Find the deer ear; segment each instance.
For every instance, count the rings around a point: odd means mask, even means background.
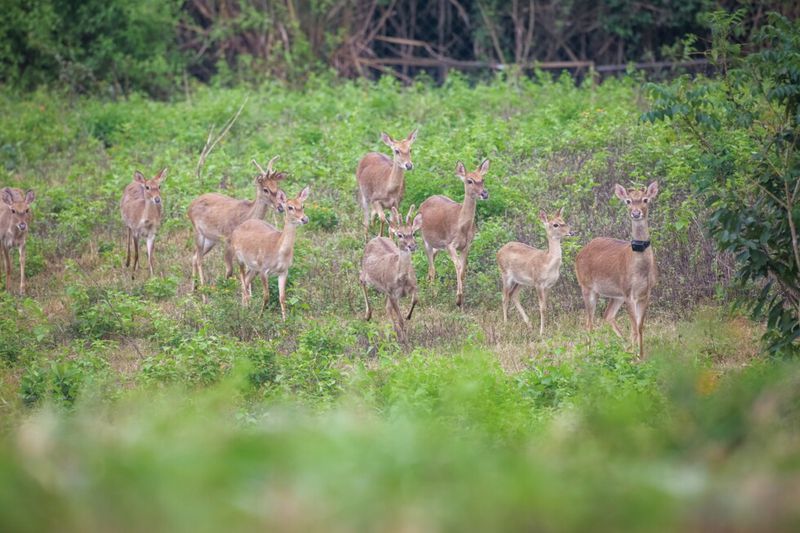
[[[158,174],[154,179],[159,185],[165,179],[167,170],[167,167],[164,167]]]
[[[305,202],[308,197],[310,191],[310,187],[306,186],[300,193],[298,197],[299,198],[301,202]]]
[[[546,211],[541,210],[539,214],[539,219],[545,224],[549,223],[548,222],[548,218],[546,213],[544,212]]]
[[[381,141],[387,145],[391,147],[394,143],[394,141],[387,133],[383,132],[381,134]]]
[[[2,201],[8,205],[12,205],[14,200],[14,196],[13,193],[10,188],[7,187],[2,189]]]
[[[396,207],[392,205],[390,219],[390,223],[396,225],[400,225],[401,223],[401,219],[398,211]]]
[[[145,176],[139,171],[137,169],[134,173],[134,180],[137,182],[144,184],[146,180]]]
[[[276,199],[279,205],[285,205],[287,201],[287,197],[284,191],[279,189],[276,195]]]
[[[557,215],[559,218],[563,218],[564,208],[565,207],[563,207],[558,210]]]
[[[618,184],[615,184],[615,193],[618,198],[623,201],[625,201],[629,198],[628,193],[624,187]]]
[[[463,180],[466,176],[466,170],[464,164],[460,161],[458,161],[456,167],[456,175],[462,179]]]
[[[33,190],[29,190],[26,192],[25,199],[26,203],[29,204],[33,203],[35,199],[35,193]]]
[[[418,213],[415,217],[413,221],[412,228],[412,233],[416,232],[417,231],[421,228],[422,220],[422,214]]]
[[[484,175],[488,172],[490,164],[490,160],[489,159],[485,159],[480,165],[477,171],[482,175]]]
[[[270,175],[269,178],[270,179],[274,181],[279,181],[283,180],[287,177],[287,173],[280,171],[282,172],[277,172]]]
[[[647,187],[646,192],[647,196],[651,199],[655,198],[659,191],[658,181],[654,181]]]
[[[416,140],[417,132],[418,132],[418,128],[416,128],[408,135],[407,140],[411,142],[412,143]]]

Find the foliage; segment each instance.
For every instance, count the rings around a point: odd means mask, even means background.
[[[245,84],[259,86],[269,80],[282,80],[302,87],[318,75],[332,72],[341,77],[372,77],[388,73],[410,84],[414,76],[429,76],[444,81],[448,71],[438,67],[369,67],[364,60],[401,57],[436,58],[513,64],[514,76],[526,71],[530,63],[558,61],[591,61],[597,64],[618,64],[674,56],[686,34],[701,34],[692,44],[704,44],[705,29],[698,21],[713,8],[741,5],[735,1],[686,0],[678,3],[667,0],[594,2],[590,0],[510,2],[495,0],[462,0],[458,2],[431,2],[408,0],[400,7],[391,2],[364,0],[287,0],[282,2],[247,0],[130,1],[6,0],[0,22],[0,81],[24,89],[42,86],[63,87],[75,92],[117,97],[142,92],[165,100],[186,93],[198,82],[227,87]],[[762,0],[745,4],[749,16],[741,21],[743,32],[755,33],[764,19],[762,14],[772,9],[796,15],[790,1]],[[105,136],[104,125],[99,124],[98,135]],[[479,72],[474,78],[486,78],[486,72]]]
[[[694,81],[684,78],[671,84],[649,86],[655,99],[652,111],[644,115],[649,120],[669,120],[699,141],[703,155],[693,169],[692,182],[711,210],[707,222],[710,233],[722,250],[735,254],[738,267],[737,279],[743,286],[754,282],[762,286],[758,296],[747,301],[755,316],[767,318],[768,331],[765,336],[772,352],[786,355],[800,353],[800,245],[797,228],[800,224],[800,151],[797,146],[800,129],[800,24],[773,14],[758,36],[758,43],[764,50],[744,56],[740,47],[730,42],[730,36],[743,16],[743,11],[730,15],[718,13],[711,18],[716,45],[708,55],[720,66],[720,78]]]

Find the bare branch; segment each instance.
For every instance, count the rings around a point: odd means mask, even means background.
[[[204,147],[200,155],[196,169],[196,178],[200,178],[206,159],[214,148],[228,132],[240,115],[247,101],[246,97],[235,114],[226,124],[220,133],[215,138],[213,134],[214,130],[213,124],[209,129],[209,133]]]

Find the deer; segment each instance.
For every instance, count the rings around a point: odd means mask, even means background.
[[[203,267],[203,259],[219,241],[229,238],[234,229],[244,222],[253,219],[262,220],[270,206],[280,214],[282,207],[278,199],[280,191],[278,183],[286,178],[286,173],[273,170],[273,165],[279,156],[275,156],[268,163],[265,171],[256,160],[251,161],[259,171],[253,181],[256,191],[255,200],[240,200],[218,193],[206,193],[193,200],[188,209],[187,213],[194,229],[195,239],[195,252],[192,259],[192,280],[191,291],[195,290],[196,277],[198,277],[201,287],[205,282]],[[226,254],[225,261],[226,277],[233,275],[233,266]]]
[[[284,215],[284,223],[282,231],[278,231],[275,227],[259,219],[254,218],[247,220],[232,231],[226,252],[231,261],[235,260],[239,266],[242,291],[242,306],[248,306],[250,298],[252,281],[256,274],[260,275],[263,285],[263,299],[259,317],[262,314],[269,300],[268,275],[272,274],[278,277],[279,300],[283,322],[286,322],[286,286],[289,268],[292,264],[297,227],[308,223],[309,219],[304,213],[304,203],[308,197],[310,189],[307,185],[295,199],[288,199],[284,191],[278,190],[277,199]]]
[[[644,357],[643,338],[644,322],[649,304],[651,291],[657,282],[658,273],[650,241],[647,217],[650,205],[659,192],[658,183],[654,181],[642,190],[627,190],[619,184],[615,184],[615,194],[627,207],[632,226],[632,240],[628,241],[604,237],[594,238],[577,254],[575,266],[577,278],[581,288],[586,310],[586,327],[591,333],[594,323],[594,313],[598,296],[610,299],[602,318],[611,326],[617,336],[622,337],[614,317],[625,302],[631,321],[631,337],[633,346],[638,348],[639,359]]]
[[[393,206],[389,224],[389,231],[397,240],[397,244],[385,237],[375,237],[367,243],[362,260],[359,280],[364,296],[366,312],[364,320],[369,321],[372,315],[367,289],[369,286],[386,295],[386,313],[393,321],[398,340],[402,343],[407,342],[407,336],[404,319],[399,303],[399,298],[411,296],[411,304],[405,320],[410,320],[415,307],[418,303],[416,275],[411,261],[411,256],[417,247],[414,235],[420,228],[423,219],[420,214],[414,215],[415,206],[411,205],[403,224],[396,207]]]
[[[125,187],[120,203],[120,211],[126,230],[126,255],[125,268],[131,267],[131,244],[133,244],[134,252],[133,265],[131,271],[131,279],[134,279],[139,259],[139,242],[141,238],[145,238],[148,261],[148,266],[150,277],[154,275],[153,261],[155,236],[163,217],[163,207],[160,187],[166,175],[166,167],[151,179],[147,179],[140,171],[136,170],[132,182]]]
[[[510,242],[501,247],[496,256],[502,280],[502,302],[503,320],[507,324],[509,301],[513,302],[526,325],[532,329],[532,325],[519,300],[519,291],[524,286],[535,286],[538,296],[540,322],[538,335],[543,336],[547,299],[550,289],[559,279],[562,256],[561,242],[564,237],[575,235],[563,218],[563,207],[556,213],[548,217],[544,211],[540,211],[539,218],[545,228],[548,242],[548,250],[537,249],[520,242]]]
[[[369,238],[369,228],[376,215],[380,220],[379,236],[382,236],[385,219],[385,209],[398,208],[403,197],[405,188],[404,173],[413,169],[413,164],[411,160],[411,148],[416,139],[418,129],[414,129],[405,139],[395,140],[385,132],[381,132],[381,140],[392,149],[393,154],[392,158],[378,152],[370,152],[363,156],[358,165],[356,172],[356,176],[358,187],[358,201],[364,213],[363,218],[365,241]]]
[[[457,279],[457,289],[456,306],[463,306],[463,287],[469,250],[476,232],[475,215],[477,199],[487,200],[490,192],[484,187],[484,179],[489,169],[490,161],[486,159],[472,172],[467,172],[463,163],[458,161],[456,167],[456,176],[463,181],[465,190],[463,203],[460,204],[445,196],[438,195],[430,197],[421,204],[419,210],[422,217],[421,231],[429,266],[428,279],[432,284],[435,277],[435,257],[439,251],[446,250],[455,266]]]
[[[26,289],[25,271],[26,255],[26,240],[32,218],[30,206],[35,201],[35,193],[31,189],[25,192],[16,188],[5,187],[0,192],[0,199],[3,204],[0,208],[0,247],[2,251],[5,264],[5,289],[10,292],[12,269],[10,254],[10,249],[17,246],[19,255],[20,280],[19,293],[24,296]]]

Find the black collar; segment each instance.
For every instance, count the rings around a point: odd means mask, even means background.
[[[641,240],[631,240],[631,247],[632,251],[637,252],[643,252],[649,247],[651,243],[649,240],[645,241]]]

